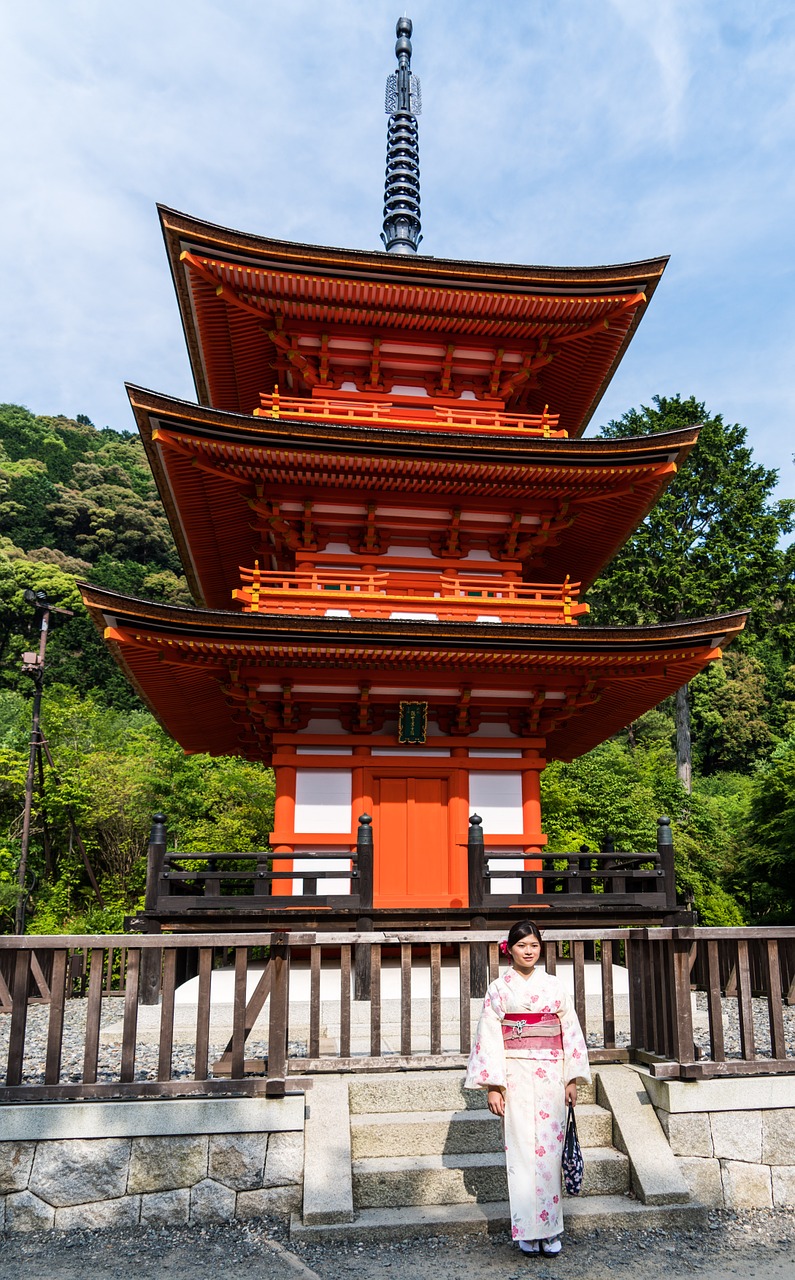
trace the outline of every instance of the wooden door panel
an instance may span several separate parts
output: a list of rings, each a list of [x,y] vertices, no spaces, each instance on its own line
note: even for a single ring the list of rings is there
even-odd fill
[[[383,777],[375,780],[374,790],[374,820],[373,824],[375,849],[374,886],[374,905],[403,899],[407,891],[407,852],[409,835],[408,806],[410,779],[395,777]]]
[[[446,773],[441,776],[402,777],[391,775],[373,776],[374,892],[374,906],[386,907],[407,906],[447,906],[460,903],[460,898],[454,896],[455,883],[454,853],[450,807],[451,777]]]
[[[420,896],[429,904],[450,892],[448,793],[448,778],[420,777],[410,781],[407,863],[407,892],[409,896]]]

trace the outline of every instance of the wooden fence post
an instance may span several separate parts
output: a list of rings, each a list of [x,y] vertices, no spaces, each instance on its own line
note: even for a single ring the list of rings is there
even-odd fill
[[[676,909],[676,888],[673,841],[670,820],[667,816],[660,816],[657,821],[657,847],[661,868],[663,872],[663,882],[666,901],[666,909],[672,911]]]
[[[357,931],[365,933],[373,931],[373,920],[369,913],[373,908],[374,864],[372,817],[363,813],[359,818],[357,838],[357,865],[359,898],[361,914],[357,921]],[[355,979],[354,996],[355,1000],[369,1000],[371,991],[371,949],[369,944],[357,944],[355,948],[354,963],[354,973]]]
[[[157,907],[160,880],[166,851],[167,840],[166,819],[162,812],[153,816],[147,855],[147,868],[145,906],[146,912],[154,912]],[[144,949],[141,956],[140,977],[140,1002],[145,1005],[155,1005],[159,1002],[161,988],[162,952],[156,949]],[[146,933],[159,933],[161,928],[157,921],[148,920]]]
[[[287,1060],[287,1045],[289,1014],[289,949],[287,945],[288,934],[281,932],[271,934],[270,963],[272,974],[270,999],[266,1096],[283,1097],[286,1090]]]
[[[484,907],[486,864],[482,818],[474,813],[469,819],[469,827],[467,848],[468,858],[468,891],[472,930],[485,930],[487,923],[485,917],[477,913]],[[477,943],[472,945],[470,952],[470,985],[471,995],[475,997],[483,997],[488,986],[488,944]]]
[[[687,930],[673,930],[670,945],[672,950],[670,963],[672,982],[671,1005],[673,1041],[672,1058],[681,1065],[694,1063],[696,1055],[693,1036],[689,953],[691,940],[687,935]]]
[[[469,819],[469,826],[467,847],[468,857],[468,904],[471,912],[482,908],[484,904],[484,884],[485,862],[484,837],[482,827],[482,818],[474,813]]]

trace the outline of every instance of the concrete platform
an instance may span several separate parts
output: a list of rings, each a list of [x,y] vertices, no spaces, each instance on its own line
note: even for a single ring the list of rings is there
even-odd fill
[[[353,1196],[355,1208],[394,1207],[429,1204],[500,1201],[507,1197],[507,1180],[504,1149],[501,1144],[498,1150],[468,1154],[396,1155],[380,1158],[354,1159],[352,1163]],[[629,1190],[629,1163],[626,1156],[611,1147],[593,1147],[587,1153],[582,1195],[621,1194]]]
[[[447,1111],[452,1112],[485,1110],[487,1105],[485,1091],[464,1089],[464,1072],[443,1070],[436,1072],[363,1073],[349,1077],[350,1115],[365,1114],[372,1116],[380,1113],[420,1111]],[[578,1090],[578,1115],[581,1105],[595,1103],[593,1085],[581,1085]]]
[[[505,1201],[482,1204],[437,1205],[362,1209],[353,1222],[307,1226],[296,1213],[291,1217],[290,1240],[305,1242],[394,1240],[445,1235],[502,1234],[508,1231],[510,1224],[509,1204]],[[696,1228],[706,1223],[709,1211],[704,1205],[690,1204],[673,1207],[644,1205],[626,1195],[594,1195],[580,1200],[572,1198],[567,1199],[564,1211],[565,1232],[575,1238],[605,1227],[627,1230],[648,1230],[656,1227],[681,1229]]]
[[[351,1115],[351,1148],[354,1159],[388,1157],[398,1149],[405,1155],[454,1155],[503,1150],[502,1122],[485,1110],[451,1111],[432,1110],[358,1115]],[[610,1114],[601,1107],[587,1104],[577,1107],[577,1124],[581,1147],[602,1147],[612,1145],[612,1123]]]

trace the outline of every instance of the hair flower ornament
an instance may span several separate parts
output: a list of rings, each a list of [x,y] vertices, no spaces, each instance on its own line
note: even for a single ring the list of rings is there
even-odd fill
[[[508,943],[507,938],[502,938],[499,942],[498,947],[500,954],[504,955],[508,955]]]

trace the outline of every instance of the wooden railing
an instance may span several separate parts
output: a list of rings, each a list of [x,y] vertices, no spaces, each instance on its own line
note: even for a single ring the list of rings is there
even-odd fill
[[[169,1096],[200,1092],[284,1094],[292,1078],[324,1071],[463,1066],[486,983],[497,975],[500,962],[496,933],[429,932],[414,933],[284,933],[0,938],[0,950],[12,961],[11,1010],[0,1021],[0,1037],[8,1031],[4,1085],[0,1085],[0,1100],[118,1096]],[[617,1044],[611,963],[628,931],[553,933],[545,944],[546,969],[554,971],[566,950],[573,969],[574,1000],[584,1027],[596,1033],[595,1060],[626,1060],[628,1051]],[[70,958],[83,954],[87,979],[85,1018],[71,1022],[66,1064],[64,1060]],[[193,977],[195,984],[195,1023],[176,1065],[175,1036],[184,1032],[184,1021],[175,1022],[176,987]],[[584,981],[586,946],[598,940],[604,984],[599,1015],[587,1008]],[[49,1007],[32,1007],[27,996],[33,954],[44,955],[51,974]],[[122,948],[126,961],[123,998],[109,995],[106,976],[112,956]],[[146,971],[155,972],[161,993],[158,1007],[145,1004]],[[226,995],[213,991],[214,981],[226,981]],[[42,1063],[34,1058],[43,1037],[46,1045]],[[78,1054],[74,1056],[74,1034],[81,1036]],[[190,1057],[190,1077],[184,1071],[184,1056]],[[246,1057],[252,1043],[260,1056]]]
[[[373,841],[370,815],[362,815],[359,820],[355,850],[351,853],[343,848],[334,852],[179,852],[166,850],[165,815],[155,815],[149,846],[147,876],[147,909],[163,912],[228,909],[259,905],[285,909],[296,906],[340,907],[356,912],[372,908],[372,877]],[[348,892],[323,892],[327,882],[347,882]],[[302,892],[293,893],[295,881],[301,881]]]
[[[147,910],[167,914],[260,907],[269,909],[322,906],[363,915],[373,910],[373,819],[366,813],[359,818],[355,851],[289,852],[167,852],[165,816],[156,814],[150,839],[147,884]],[[480,816],[471,816],[467,848],[470,910],[478,912],[485,908],[554,908],[567,911],[595,912],[610,908],[634,909],[659,915],[677,910],[671,823],[665,816],[658,820],[657,850],[647,852],[581,851],[575,854],[527,853],[487,849]],[[347,882],[349,892],[323,890],[327,883]],[[301,892],[295,892],[295,881],[301,881]]]
[[[45,936],[42,947],[31,951],[28,986],[28,1002],[32,1004],[49,1003],[51,995],[52,955]],[[106,995],[123,994],[126,971],[126,944],[117,949],[109,948],[106,960],[103,990]],[[70,951],[67,961],[65,983],[65,999],[80,998],[85,994],[87,979],[85,954],[78,948]],[[14,953],[0,950],[0,1013],[11,1011],[13,1001],[11,994],[14,978]]]
[[[502,965],[495,931],[426,931],[420,932],[199,934],[195,935],[0,937],[0,950],[11,963],[11,1012],[0,1016],[0,1062],[6,1061],[0,1101],[111,1096],[170,1096],[193,1093],[264,1094],[280,1096],[320,1072],[463,1067],[483,992]],[[547,971],[565,975],[594,1062],[641,1060],[654,1074],[681,1078],[795,1072],[795,1054],[785,1033],[780,948],[795,939],[795,928],[773,930],[643,929],[545,930],[543,958]],[[733,1001],[721,1001],[717,967],[717,943],[736,948],[740,1044],[730,1048],[722,1030]],[[690,977],[693,948],[704,947],[713,982],[707,993],[709,1036],[694,1037]],[[67,1002],[70,957],[82,952],[87,980],[84,1017],[75,1019]],[[750,941],[764,942],[767,959],[764,998],[754,1009],[746,961]],[[31,1006],[28,999],[32,955],[44,958],[51,976],[49,1005]],[[125,958],[124,997],[107,995],[108,958],[121,950]],[[194,1001],[175,1021],[177,985],[193,977]],[[144,1005],[145,969],[158,975],[160,1006]],[[760,1008],[767,1011],[768,1033],[760,1035]],[[186,1037],[185,1012],[193,1019]]]
[[[255,854],[214,852],[197,854],[171,852],[166,854],[159,882],[157,910],[166,910],[176,905],[186,911],[200,906],[208,911],[218,907],[227,908],[252,900],[273,899],[269,905],[285,906],[322,904],[326,906],[338,905],[357,910],[361,902],[356,889],[358,870],[356,856],[344,852],[302,852],[296,853],[269,853]],[[350,885],[350,892],[344,894],[323,892],[327,881],[341,881]],[[298,895],[291,893],[279,894],[275,887],[284,881],[291,888],[296,880],[302,882],[304,891]],[[300,862],[300,868],[292,869],[293,862]],[[289,870],[282,869],[285,863],[292,864]],[[346,867],[337,865],[345,859]],[[190,863],[203,865],[191,867]]]
[[[559,428],[559,415],[546,411],[537,415],[508,413],[483,408],[474,401],[464,402],[416,404],[394,403],[388,399],[370,400],[364,395],[343,399],[318,397],[304,398],[285,396],[276,392],[272,395],[260,393],[260,406],[254,409],[254,416],[278,419],[282,418],[371,426],[423,428],[430,430],[460,430],[470,428],[495,432],[519,432],[532,436],[566,438],[567,432]]]
[[[795,927],[641,929],[633,932],[627,948],[631,980],[631,1014],[635,1055],[657,1074],[692,1079],[725,1076],[788,1073],[795,1071],[791,1032],[788,1043],[783,1012],[792,995],[791,963],[795,941]],[[702,1048],[694,1043],[690,995],[694,985],[705,991],[709,1042]],[[726,983],[721,976],[721,955],[731,960],[735,983]],[[751,949],[759,956],[755,985],[752,979]],[[700,983],[693,984],[692,978],[697,965],[702,976]],[[737,1048],[731,1046],[736,1026]],[[759,1001],[755,1016],[754,997]]]
[[[323,612],[334,604],[344,608],[354,616],[388,617],[390,612],[420,606],[435,613],[440,620],[473,619],[485,609],[506,621],[535,621],[541,623],[571,623],[589,611],[589,605],[577,601],[581,583],[541,584],[516,581],[500,575],[432,573],[423,576],[395,571],[348,571],[301,569],[293,571],[263,570],[256,562],[253,568],[240,566],[241,588],[233,590],[233,597],[242,603],[244,612],[270,612],[300,608],[307,612]]]
[[[480,817],[474,814],[470,819],[468,845],[470,909],[518,902],[528,907],[553,905],[573,909],[594,911],[614,907],[636,907],[658,912],[675,911],[677,905],[673,847],[670,820],[664,816],[658,819],[657,850],[647,852],[585,851],[564,854],[487,851]],[[521,889],[503,889],[503,882],[508,881],[515,885],[518,879]]]

